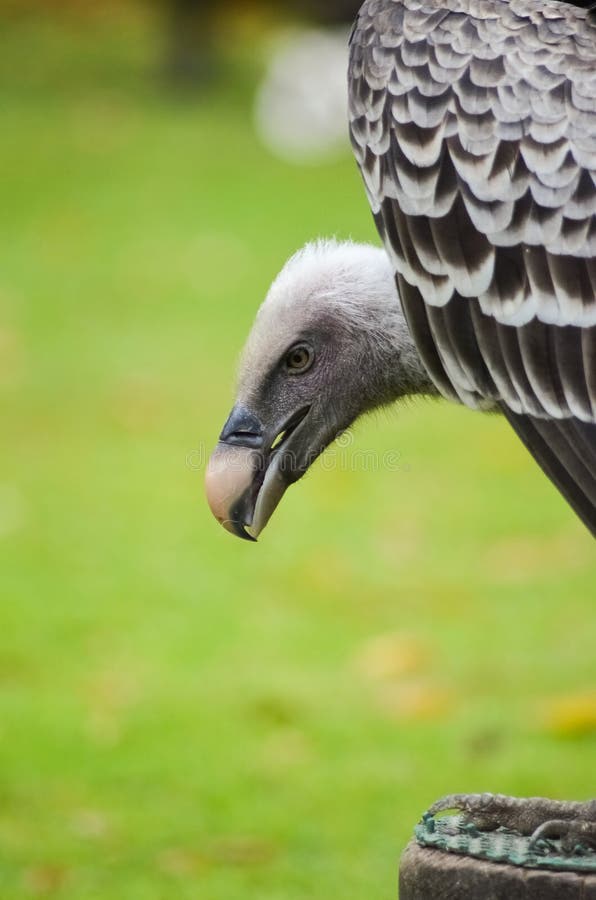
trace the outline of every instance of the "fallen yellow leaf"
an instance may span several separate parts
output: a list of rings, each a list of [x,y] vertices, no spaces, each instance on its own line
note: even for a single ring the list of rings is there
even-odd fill
[[[543,704],[542,723],[546,731],[561,737],[577,737],[596,732],[596,690],[591,690],[549,699]]]
[[[395,633],[378,636],[366,642],[357,656],[357,667],[365,676],[375,681],[389,681],[399,679],[406,675],[417,673],[425,669],[432,656],[431,649],[427,643],[414,635],[406,633]]]
[[[441,685],[434,682],[415,682],[407,684],[386,686],[379,692],[378,699],[379,706],[384,713],[392,718],[410,721],[433,721],[445,717],[452,711],[455,700],[451,691]]]

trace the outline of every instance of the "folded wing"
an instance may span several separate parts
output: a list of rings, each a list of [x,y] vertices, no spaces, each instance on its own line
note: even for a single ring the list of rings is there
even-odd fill
[[[522,440],[586,524],[596,533],[596,23],[585,9],[546,0],[366,0],[352,34],[349,77],[351,138],[377,226],[392,260],[405,314],[425,365],[442,394],[476,407],[500,406]]]

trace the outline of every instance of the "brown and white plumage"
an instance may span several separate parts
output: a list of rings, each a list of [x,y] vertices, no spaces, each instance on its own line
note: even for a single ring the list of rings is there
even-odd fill
[[[423,363],[442,394],[477,408],[498,404],[525,444],[587,525],[596,532],[596,21],[587,10],[550,0],[366,0],[352,32],[349,74],[350,131],[376,223],[392,262],[405,317]]]

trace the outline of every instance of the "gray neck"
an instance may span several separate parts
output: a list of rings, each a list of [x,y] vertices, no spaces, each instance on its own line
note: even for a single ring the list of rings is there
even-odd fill
[[[429,376],[423,364],[396,296],[393,295],[391,304],[387,305],[377,320],[377,326],[373,329],[371,345],[371,361],[375,371],[376,391],[374,406],[387,404],[408,396],[438,396],[439,392]]]
[[[423,364],[403,314],[400,307],[395,328],[393,332],[392,357],[392,364],[389,371],[389,387],[395,400],[405,396],[417,395],[438,396],[439,392]]]

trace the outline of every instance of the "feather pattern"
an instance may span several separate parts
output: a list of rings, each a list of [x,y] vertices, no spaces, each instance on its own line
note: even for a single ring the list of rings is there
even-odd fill
[[[349,74],[351,140],[379,232],[393,264],[405,317],[429,374],[443,395],[478,408],[500,406],[536,459],[592,530],[596,528],[596,18],[584,9],[554,0],[365,0],[352,35]]]

